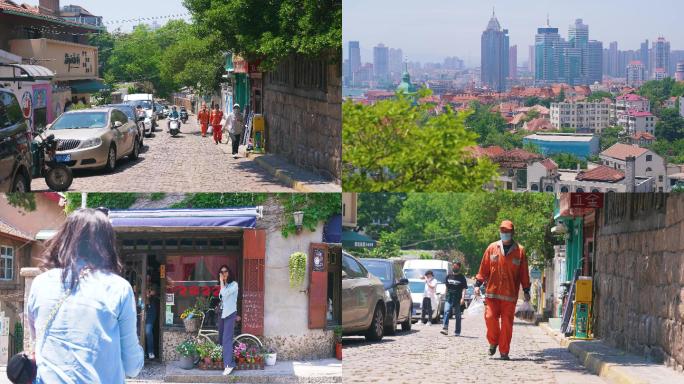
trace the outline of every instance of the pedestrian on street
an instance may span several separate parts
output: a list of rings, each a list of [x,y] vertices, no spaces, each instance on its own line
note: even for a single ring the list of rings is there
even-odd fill
[[[237,316],[237,308],[238,286],[230,269],[227,265],[222,265],[219,270],[219,282],[221,287],[219,296],[221,301],[221,318],[218,325],[219,331],[219,339],[223,348],[223,358],[224,368],[223,375],[226,376],[230,374],[235,367],[233,353],[233,348],[234,326],[236,321],[240,322],[240,316]]]
[[[123,264],[116,250],[116,240],[113,228],[107,216],[103,211],[91,209],[80,209],[69,216],[48,244],[43,256],[43,267],[49,269],[35,278],[27,300],[28,327],[35,346],[35,359],[37,367],[37,375],[34,383],[123,383],[126,376],[133,377],[138,375],[144,365],[144,355],[138,339],[135,297],[131,285],[121,275]]]
[[[222,140],[222,128],[223,112],[219,108],[219,104],[215,104],[212,112],[210,118],[210,124],[212,125],[213,135],[214,142],[217,146]]]
[[[207,134],[208,127],[210,120],[210,115],[211,113],[207,108],[206,102],[203,102],[200,111],[198,112],[197,119],[199,125],[200,125],[202,137],[206,137],[206,132]]]
[[[147,301],[145,315],[145,339],[148,357],[150,359],[155,359],[155,348],[154,327],[157,321],[160,303],[157,289],[155,287],[151,287],[148,291],[147,296]]]
[[[515,310],[521,284],[522,285],[526,302],[530,302],[530,283],[528,265],[524,248],[513,240],[514,226],[510,220],[503,220],[500,225],[500,240],[490,244],[484,253],[476,280],[475,294],[480,295],[480,287],[485,282],[487,286],[485,295],[486,301],[485,320],[487,328],[487,337],[489,344],[489,356],[494,355],[498,346],[502,360],[509,360],[509,353]]]
[[[229,132],[231,138],[232,146],[232,155],[235,160],[238,157],[239,147],[244,129],[244,123],[241,111],[241,108],[239,104],[235,104],[233,107],[233,112],[230,117]]]
[[[433,308],[437,306],[436,297],[436,288],[438,283],[434,276],[432,271],[428,270],[423,277],[421,275],[421,280],[425,280],[425,284],[421,312],[421,320],[423,324],[427,324],[429,327],[432,323],[432,318]]]
[[[467,281],[465,277],[461,272],[461,262],[457,261],[453,263],[452,272],[447,275],[446,280],[446,284],[447,292],[443,320],[443,329],[441,333],[448,336],[448,328],[450,313],[452,310],[455,318],[455,336],[460,336],[461,330],[461,306],[465,301],[465,293],[467,286]]]

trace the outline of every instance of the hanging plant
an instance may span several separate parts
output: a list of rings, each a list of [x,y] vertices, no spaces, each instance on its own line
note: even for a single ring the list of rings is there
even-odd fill
[[[307,258],[306,254],[302,252],[296,252],[290,255],[289,262],[289,266],[290,286],[293,288],[300,286],[303,284],[305,278]]]

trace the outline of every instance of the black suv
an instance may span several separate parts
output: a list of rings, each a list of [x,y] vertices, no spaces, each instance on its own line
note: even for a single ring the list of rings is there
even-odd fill
[[[385,300],[387,311],[387,315],[385,318],[385,333],[391,335],[395,334],[396,330],[397,324],[401,324],[403,331],[410,331],[411,327],[412,309],[412,303],[411,292],[408,285],[409,281],[405,276],[403,270],[403,260],[397,260],[363,258],[358,259],[369,272],[381,280],[386,291]]]
[[[31,141],[29,127],[23,115],[20,104],[14,94],[8,90],[0,88],[0,192],[29,192],[31,180]]]

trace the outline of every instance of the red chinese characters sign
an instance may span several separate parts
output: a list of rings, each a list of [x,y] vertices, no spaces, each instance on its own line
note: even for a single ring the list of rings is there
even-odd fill
[[[250,75],[261,72],[260,69],[261,60],[255,60],[257,61],[253,61],[249,62],[248,67],[248,68]]]
[[[182,297],[206,296],[204,297],[213,296],[218,297],[220,292],[220,285],[213,286],[185,285],[177,285],[167,288],[167,293],[172,293],[177,294]]]
[[[571,193],[571,208],[603,208],[604,195],[601,193]]]

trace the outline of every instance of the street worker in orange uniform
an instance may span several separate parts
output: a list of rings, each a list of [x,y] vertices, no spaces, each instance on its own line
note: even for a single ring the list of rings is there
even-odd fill
[[[479,295],[480,291],[479,287],[486,283],[486,290],[485,294],[486,302],[485,320],[487,328],[487,337],[489,344],[489,356],[494,355],[498,346],[502,360],[509,360],[509,353],[515,310],[521,284],[523,288],[525,301],[530,302],[530,283],[528,265],[524,248],[513,240],[514,229],[513,222],[505,220],[500,223],[500,240],[490,244],[484,253],[476,280],[475,294]]]
[[[207,105],[203,102],[200,110],[198,113],[197,118],[199,125],[200,123],[202,137],[206,137],[206,132],[207,132],[210,119],[210,115],[211,113],[209,109],[207,109]]]
[[[222,142],[222,128],[223,112],[219,109],[219,105],[216,104],[211,114],[210,121],[213,131],[213,136],[214,140],[217,145]]]

